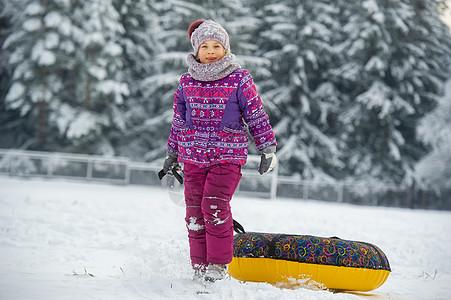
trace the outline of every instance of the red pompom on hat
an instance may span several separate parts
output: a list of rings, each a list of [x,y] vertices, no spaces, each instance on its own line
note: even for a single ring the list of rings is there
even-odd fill
[[[197,20],[193,22],[192,22],[189,27],[188,30],[189,39],[191,40],[192,32],[193,34],[194,30],[198,28],[205,20]]]

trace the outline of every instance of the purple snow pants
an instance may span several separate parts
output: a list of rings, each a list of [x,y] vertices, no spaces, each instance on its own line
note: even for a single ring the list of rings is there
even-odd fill
[[[186,219],[190,249],[191,262],[194,269],[199,269],[204,270],[209,263],[220,264],[227,264],[231,262],[233,254],[233,222],[230,204],[230,201],[236,189],[241,178],[241,166],[232,164],[222,164],[216,165],[206,168],[200,168],[194,165],[185,163],[184,171],[185,173],[185,185]]]

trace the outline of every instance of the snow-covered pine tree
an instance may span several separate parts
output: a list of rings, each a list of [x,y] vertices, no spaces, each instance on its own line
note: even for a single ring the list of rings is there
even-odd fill
[[[333,86],[323,72],[334,62],[336,51],[332,46],[335,42],[336,32],[340,28],[337,18],[338,10],[326,1],[305,1],[301,3],[287,0],[279,3],[265,3],[255,2],[255,10],[262,21],[262,27],[256,34],[261,55],[271,61],[271,69],[272,77],[275,82],[272,90],[264,91],[264,98],[271,102],[269,109],[275,120],[274,126],[280,149],[278,153],[280,160],[281,172],[288,174],[298,174],[304,178],[311,179],[331,179],[344,166],[340,160],[337,145],[338,141],[330,133],[336,129],[333,124],[340,106]]]
[[[158,127],[163,122],[157,122],[153,125],[147,123],[148,118],[159,117],[160,108],[158,109],[159,102],[153,96],[148,94],[145,79],[153,75],[160,74],[162,71],[155,62],[155,56],[164,53],[164,48],[158,39],[158,35],[162,33],[159,22],[159,17],[154,8],[155,0],[114,0],[114,4],[120,15],[120,21],[125,29],[119,42],[122,47],[124,64],[123,71],[131,93],[127,98],[123,108],[127,131],[122,133],[122,142],[117,148],[118,154],[138,160],[142,160],[148,151],[158,147],[161,140],[159,131],[166,130]]]
[[[0,148],[20,147],[29,137],[25,136],[22,130],[21,122],[18,112],[13,110],[8,110],[6,107],[5,98],[8,90],[12,82],[12,69],[8,61],[9,59],[9,52],[5,49],[3,47],[5,39],[14,31],[14,26],[17,22],[14,20],[19,16],[18,12],[23,11],[23,7],[15,1],[0,0],[0,49],[2,49],[0,52]]]
[[[121,109],[125,97],[130,93],[122,72],[123,65],[122,54],[122,49],[118,41],[123,33],[124,29],[120,22],[118,13],[110,0],[93,0],[74,3],[71,16],[73,24],[70,30],[75,48],[70,62],[72,66],[71,70],[67,73],[68,79],[66,85],[73,84],[68,89],[71,94],[64,106],[60,108],[59,113],[55,120],[61,133],[69,140],[71,144],[64,150],[86,153],[114,155],[116,144],[120,144],[121,137],[125,130],[125,123],[123,113]]]
[[[419,128],[419,133],[425,142],[432,146],[432,150],[424,159],[420,161],[416,168],[419,176],[423,179],[426,185],[435,189],[440,189],[445,192],[451,193],[451,129],[451,79],[447,82],[445,95],[440,99],[437,107],[421,121]]]
[[[260,55],[259,49],[256,43],[255,35],[261,27],[262,20],[259,19],[248,2],[237,0],[231,1],[224,1],[218,6],[214,1],[204,1],[204,7],[208,8],[209,14],[202,18],[209,18],[218,22],[226,29],[229,35],[232,53],[236,56],[236,62],[249,71],[253,77],[254,81],[258,83],[257,87],[260,91],[267,84],[267,80],[272,80],[270,69],[271,64],[269,60]]]
[[[342,158],[346,163],[347,176],[354,179],[375,180],[409,186],[415,181],[414,164],[426,153],[427,147],[417,138],[416,129],[419,120],[433,108],[440,94],[447,66],[443,63],[445,57],[450,55],[451,47],[451,37],[438,17],[436,3],[432,1],[385,1],[383,5],[375,0],[364,0],[357,5],[344,7],[345,15],[349,15],[343,27],[344,31],[343,51],[346,55],[343,65],[332,73],[341,93],[348,96],[347,101],[342,104],[343,110],[339,118],[342,125],[340,136],[345,143],[345,147],[341,148]]]
[[[421,120],[418,128],[418,132],[422,140],[431,147],[431,151],[420,161],[416,167],[417,174],[427,186],[440,190],[439,195],[440,193],[443,199],[448,199],[451,192],[451,161],[451,74],[449,74],[447,82],[445,86],[445,92],[439,100],[437,105],[432,112],[428,114]],[[438,29],[444,31],[443,37],[449,41],[450,32],[440,24]],[[436,45],[436,49],[441,49],[437,46],[441,44],[445,47],[450,47],[445,41],[435,40],[431,41]],[[451,56],[443,58],[442,64],[445,66],[450,66],[451,73]],[[439,9],[446,7],[446,1],[438,1],[440,6]]]
[[[26,144],[25,148],[58,151],[68,151],[90,153],[114,153],[113,142],[125,128],[120,106],[123,101],[123,95],[128,93],[128,87],[122,82],[121,63],[122,48],[116,43],[123,29],[118,20],[118,15],[110,1],[76,1],[72,2],[52,0],[48,1],[36,0],[28,0],[24,4],[24,9],[17,18],[14,29],[5,40],[3,47],[7,52],[9,66],[13,69],[12,82],[5,99],[6,109],[19,112],[22,130],[28,137],[28,142],[19,141],[13,146],[17,147]]]
[[[368,180],[386,176],[387,181],[395,180],[399,181],[405,172],[400,164],[402,160],[397,145],[402,143],[401,135],[397,129],[397,116],[392,112],[391,88],[387,86],[386,79],[390,57],[394,42],[386,26],[386,18],[384,14],[383,7],[379,7],[376,1],[368,0],[352,6],[342,5],[341,21],[344,27],[341,33],[342,42],[340,46],[342,54],[339,64],[329,72],[339,93],[346,96],[342,98],[342,111],[339,116],[339,136],[345,143],[341,148],[342,156],[346,163],[346,176],[357,178],[364,178]],[[393,172],[388,177],[387,172]]]
[[[16,12],[13,29],[4,42],[2,47],[8,57],[8,64],[12,71],[12,82],[5,99],[5,105],[7,109],[18,113],[20,119],[15,121],[20,123],[21,133],[16,141],[10,146],[37,149],[54,149],[56,136],[58,132],[51,123],[52,115],[59,111],[64,92],[64,73],[67,68],[73,46],[70,41],[70,22],[66,17],[71,7],[60,1],[51,1],[29,0],[25,2],[15,1],[18,6],[24,9]],[[12,121],[8,126],[15,126]]]
[[[150,2],[151,25],[146,31],[152,40],[149,46],[152,52],[152,56],[149,61],[152,71],[143,75],[140,81],[141,102],[134,110],[139,108],[142,112],[137,115],[139,121],[135,123],[134,132],[130,142],[134,145],[138,145],[138,151],[132,154],[136,158],[150,161],[155,159],[160,160],[165,156],[166,144],[172,116],[172,102],[180,77],[186,70],[185,60],[189,45],[186,30],[193,15],[193,10],[202,11],[202,6],[185,1],[178,1],[170,0],[166,1],[156,0]]]

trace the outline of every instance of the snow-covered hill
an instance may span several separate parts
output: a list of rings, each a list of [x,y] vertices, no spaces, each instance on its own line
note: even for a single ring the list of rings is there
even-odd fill
[[[451,212],[356,206],[323,202],[280,199],[274,201],[252,198],[236,197],[232,202],[234,217],[250,231],[337,236],[347,239],[371,242],[380,247],[388,256],[393,271],[382,287],[370,293],[356,294],[315,291],[304,288],[282,289],[263,283],[241,283],[231,278],[205,287],[192,282],[184,220],[184,209],[172,203],[166,191],[149,187],[104,185],[35,179],[29,180],[0,177],[0,299],[17,300],[24,299],[109,299],[278,299],[413,299],[449,299],[451,295]]]

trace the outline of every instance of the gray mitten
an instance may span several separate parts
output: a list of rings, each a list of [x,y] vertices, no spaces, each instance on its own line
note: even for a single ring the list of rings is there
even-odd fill
[[[164,162],[163,166],[163,170],[164,174],[168,173],[172,167],[176,164],[177,164],[177,161],[178,155],[174,153],[168,152],[167,151],[167,155]]]
[[[276,146],[269,146],[261,151],[261,160],[258,171],[261,175],[270,171],[276,166],[277,162],[277,158],[275,154],[276,150]]]

